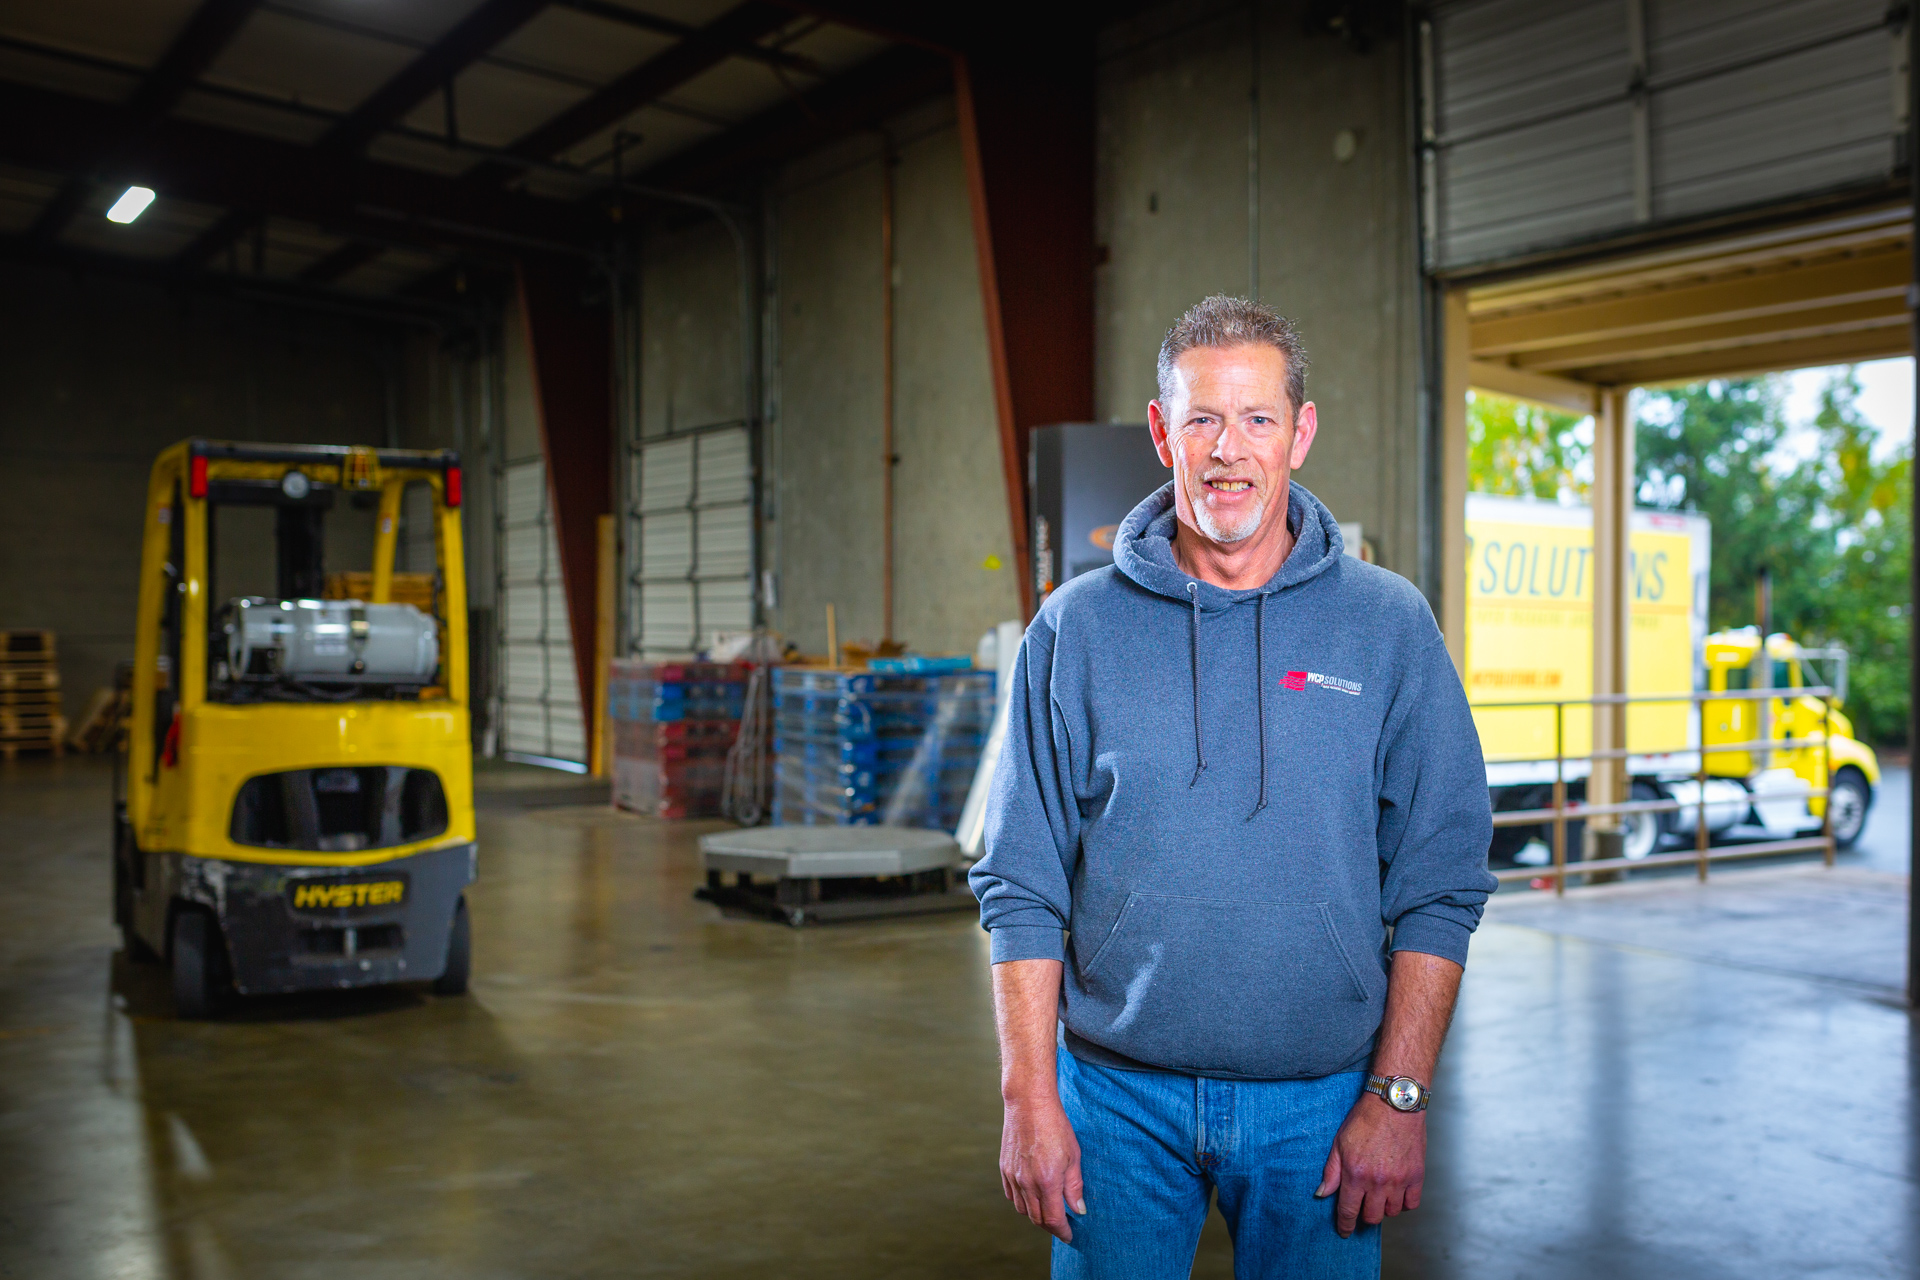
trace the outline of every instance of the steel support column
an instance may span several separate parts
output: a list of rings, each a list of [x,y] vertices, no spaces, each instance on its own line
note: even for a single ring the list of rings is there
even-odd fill
[[[594,674],[598,605],[599,518],[612,512],[614,468],[612,315],[605,301],[585,301],[589,277],[552,266],[522,262],[518,272],[519,299],[531,361],[535,396],[567,605],[567,610],[587,743],[595,743],[599,719]]]
[[[1600,398],[1600,411],[1596,419],[1592,497],[1594,585],[1593,610],[1593,692],[1596,698],[1627,693],[1630,640],[1630,525],[1634,486],[1634,443],[1627,388],[1605,388]],[[1625,760],[1595,759],[1588,785],[1589,803],[1623,803],[1629,790]],[[1615,750],[1626,746],[1626,707],[1620,704],[1595,706],[1592,740],[1595,750]],[[1618,818],[1602,817],[1589,822],[1590,830],[1617,830]]]
[[[1089,420],[1093,417],[1093,228],[1094,88],[1092,39],[1090,32],[1070,43],[999,40],[953,59],[960,134],[968,180],[1009,517],[1024,614],[1031,615],[1036,603],[1027,532],[1027,459],[1029,431],[1038,425]]]
[[[1467,397],[1471,382],[1470,333],[1465,289],[1450,290],[1442,299],[1442,335],[1440,499],[1440,625],[1451,659],[1464,680],[1466,674],[1467,652],[1467,564],[1469,553],[1466,540],[1465,505],[1469,482],[1469,449],[1467,433]]]
[[[1920,25],[1909,6],[1905,35],[1908,45],[1906,158],[1913,216],[1913,273],[1908,302],[1914,316],[1912,350],[1915,356],[1916,393],[1915,440],[1920,443],[1920,304],[1920,250]],[[1920,793],[1909,785],[1910,850],[1908,956],[1907,996],[1910,1004],[1920,1006]],[[1910,702],[1908,743],[1910,750],[1920,739],[1911,691],[1920,687],[1920,647],[1913,638],[1914,601],[1920,600],[1920,540],[1910,540],[1914,555],[1909,592]],[[1920,514],[1919,503],[1909,517]]]

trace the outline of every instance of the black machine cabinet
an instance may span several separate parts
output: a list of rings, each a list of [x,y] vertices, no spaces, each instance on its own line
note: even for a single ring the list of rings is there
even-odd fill
[[[1172,471],[1161,464],[1145,424],[1064,424],[1035,428],[1030,434],[1029,471],[1029,532],[1036,607],[1061,582],[1112,563],[1112,546],[1118,525],[1141,500],[1172,478]]]

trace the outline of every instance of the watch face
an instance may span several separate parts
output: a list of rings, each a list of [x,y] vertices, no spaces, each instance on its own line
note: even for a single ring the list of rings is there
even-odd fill
[[[1392,1080],[1389,1084],[1387,1094],[1387,1101],[1398,1110],[1411,1111],[1417,1109],[1420,1103],[1421,1087],[1413,1080],[1403,1077]]]

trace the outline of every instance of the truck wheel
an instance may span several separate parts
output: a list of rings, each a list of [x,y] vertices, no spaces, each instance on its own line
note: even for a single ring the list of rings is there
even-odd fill
[[[1544,841],[1550,840],[1550,829],[1536,826],[1495,827],[1488,853],[1489,864],[1496,866],[1515,866],[1515,856],[1536,836]]]
[[[1623,851],[1625,857],[1632,860],[1643,859],[1658,850],[1665,825],[1666,814],[1655,812],[1630,813],[1622,817]],[[1655,801],[1663,798],[1656,788],[1646,783],[1635,782],[1631,787],[1630,798],[1633,802]]]
[[[446,963],[440,976],[432,981],[432,992],[441,995],[463,995],[468,991],[471,961],[471,929],[467,905],[463,895],[456,904],[449,936]]]
[[[1855,767],[1847,766],[1837,771],[1831,783],[1831,793],[1827,801],[1831,817],[1833,838],[1838,849],[1850,849],[1863,831],[1871,799],[1871,788],[1862,772]]]
[[[205,1019],[218,1011],[230,989],[227,973],[225,946],[218,927],[210,913],[197,907],[182,907],[173,918],[170,943],[173,991],[177,1016],[186,1019]]]

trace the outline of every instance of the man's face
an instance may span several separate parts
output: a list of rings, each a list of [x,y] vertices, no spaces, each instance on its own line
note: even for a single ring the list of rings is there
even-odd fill
[[[1265,343],[1221,348],[1193,347],[1176,361],[1172,395],[1149,405],[1150,430],[1162,463],[1174,469],[1177,518],[1216,544],[1234,544],[1252,537],[1266,525],[1284,521],[1290,473],[1304,463],[1317,427],[1316,409],[1310,401],[1293,412],[1287,402],[1285,356]]]

